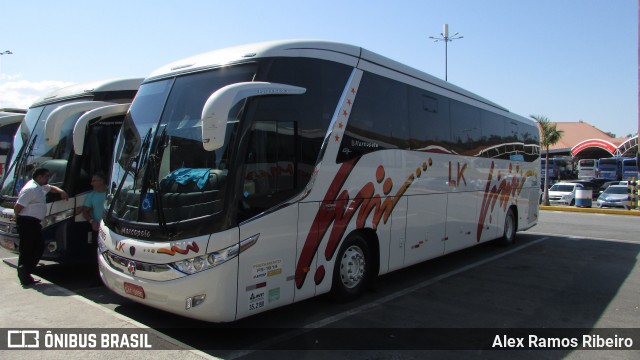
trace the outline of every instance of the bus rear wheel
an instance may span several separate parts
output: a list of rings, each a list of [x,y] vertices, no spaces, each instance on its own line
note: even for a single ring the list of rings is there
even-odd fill
[[[370,250],[365,238],[361,233],[353,233],[343,242],[335,262],[331,292],[334,298],[339,301],[347,301],[355,298],[359,296],[364,292],[368,277],[371,270]]]

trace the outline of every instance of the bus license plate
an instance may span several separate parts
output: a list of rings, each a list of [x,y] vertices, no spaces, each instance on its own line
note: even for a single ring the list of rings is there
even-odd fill
[[[144,299],[145,298],[145,294],[144,289],[140,286],[124,282],[124,287],[125,293]]]

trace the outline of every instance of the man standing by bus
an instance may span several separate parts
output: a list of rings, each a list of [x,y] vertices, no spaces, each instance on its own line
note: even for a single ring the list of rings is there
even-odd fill
[[[23,287],[27,287],[39,282],[33,279],[31,275],[41,258],[44,250],[44,240],[42,234],[42,221],[45,217],[46,213],[46,194],[50,191],[61,194],[62,199],[67,200],[68,196],[65,191],[55,186],[48,184],[49,178],[49,170],[44,168],[38,168],[33,171],[32,179],[25,184],[20,191],[14,210],[20,240],[18,266],[17,270],[18,276]]]

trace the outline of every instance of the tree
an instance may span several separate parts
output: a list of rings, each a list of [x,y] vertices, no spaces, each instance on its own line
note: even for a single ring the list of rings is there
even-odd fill
[[[548,195],[549,173],[548,169],[549,159],[549,148],[559,142],[562,136],[563,132],[562,130],[558,130],[555,123],[551,123],[549,119],[545,116],[537,115],[531,115],[529,116],[538,123],[540,130],[540,144],[545,150],[546,155],[545,168],[544,191],[544,206],[550,206]]]

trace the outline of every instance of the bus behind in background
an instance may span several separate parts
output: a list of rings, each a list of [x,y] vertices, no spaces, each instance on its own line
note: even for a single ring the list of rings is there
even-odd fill
[[[53,92],[32,104],[13,138],[13,152],[7,159],[6,171],[0,185],[0,245],[13,252],[18,252],[19,240],[13,209],[20,190],[25,183],[30,180],[34,169],[41,167],[47,168],[51,175],[49,182],[65,190],[70,198],[63,201],[58,194],[48,193],[46,201],[46,216],[42,223],[45,246],[43,259],[56,261],[90,259],[95,252],[95,245],[89,224],[82,216],[75,216],[76,208],[82,205],[91,188],[91,175],[97,172],[109,173],[114,144],[129,104],[135,96],[142,79],[112,79],[72,85]]]
[[[578,163],[578,179],[592,179],[597,178],[596,174],[597,166],[597,159],[580,159]]]
[[[560,180],[564,179],[568,179],[572,177],[571,174],[570,167],[567,160],[563,158],[549,158],[549,162],[548,166],[550,183]],[[540,171],[542,181],[544,181],[546,168],[545,166],[546,160],[544,157],[541,157],[540,161],[541,169],[541,173]]]
[[[24,118],[27,110],[17,109],[5,109],[0,109],[0,179],[2,178],[5,168],[5,164],[7,157],[11,157],[12,145],[13,139],[20,124]]]
[[[632,178],[638,178],[638,174],[637,159],[635,158],[625,158],[623,159],[622,160],[621,170],[622,176],[622,180],[628,180]]]
[[[621,159],[616,157],[612,157],[610,158],[602,158],[598,160],[597,169],[597,173],[596,171],[597,178],[611,180],[621,180]]]

